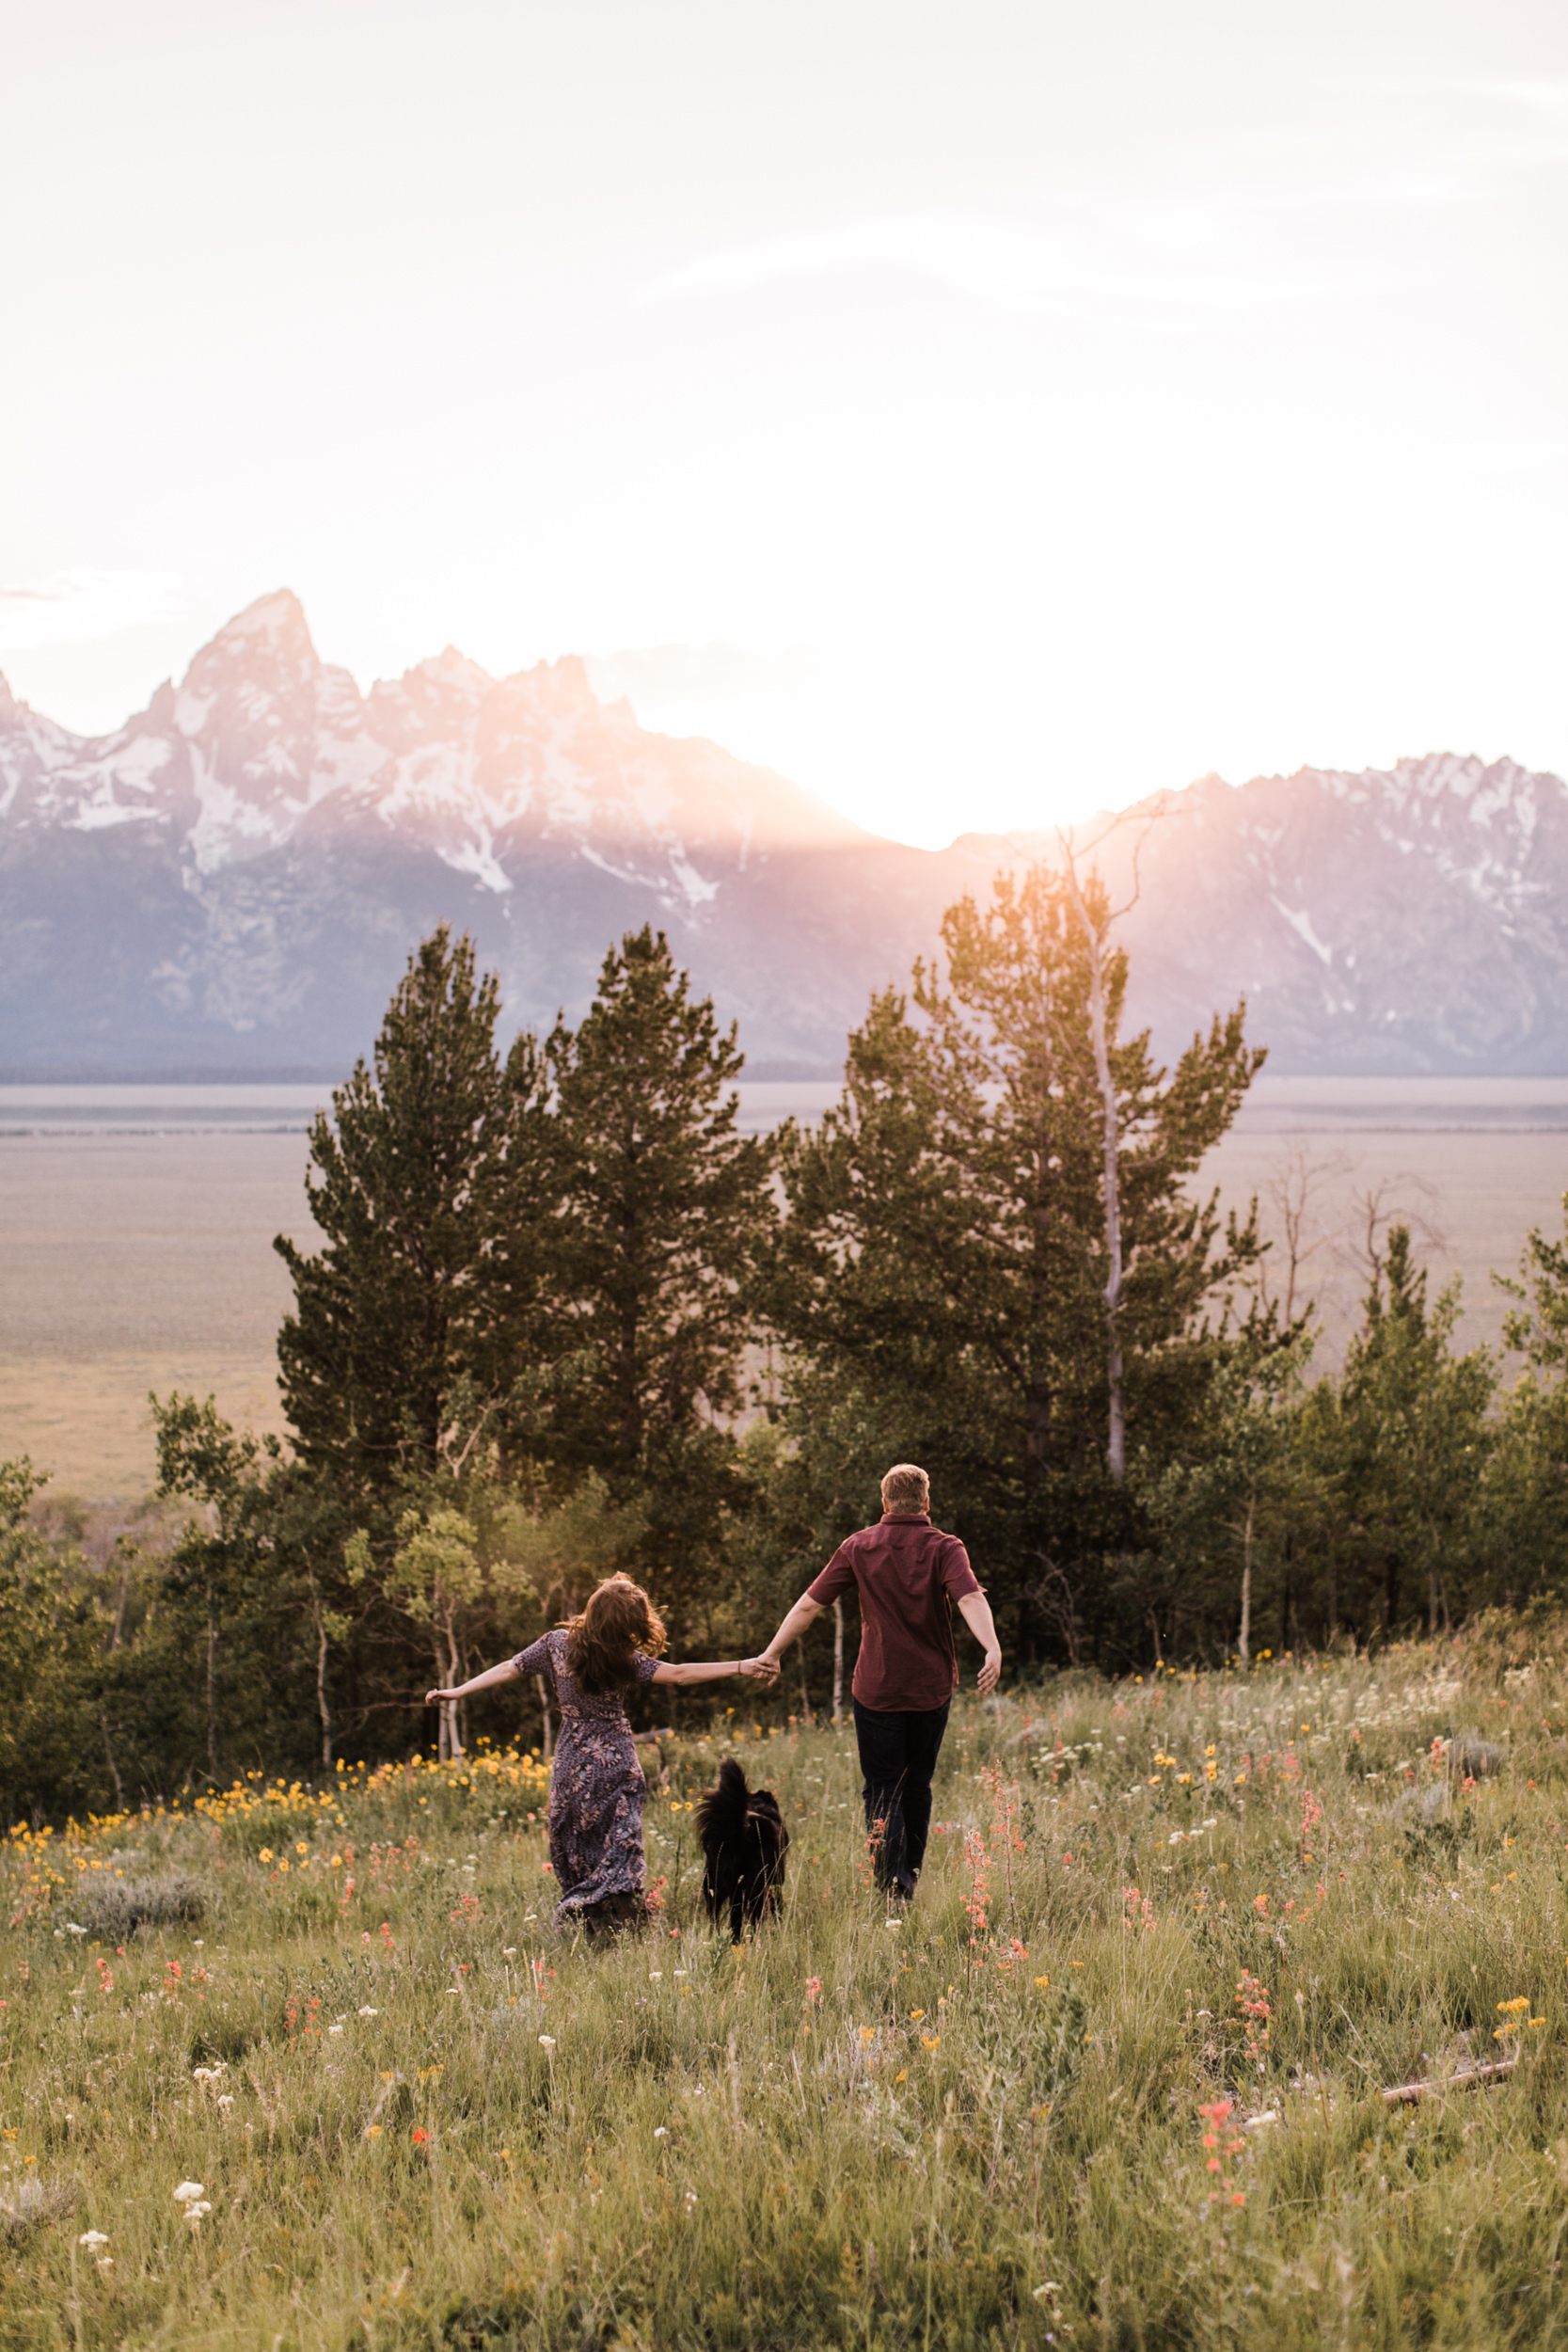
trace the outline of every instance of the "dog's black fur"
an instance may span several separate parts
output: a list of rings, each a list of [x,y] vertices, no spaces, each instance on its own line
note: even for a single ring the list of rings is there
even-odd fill
[[[751,1791],[740,1765],[732,1757],[721,1761],[716,1785],[697,1804],[696,1827],[705,1858],[702,1897],[710,1918],[719,1923],[727,1908],[732,1942],[739,1943],[745,1925],[756,1926],[777,1909],[789,1840],[777,1800],[769,1790]]]

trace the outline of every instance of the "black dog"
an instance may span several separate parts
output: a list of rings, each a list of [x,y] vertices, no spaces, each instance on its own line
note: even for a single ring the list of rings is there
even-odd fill
[[[709,1916],[717,1923],[728,1909],[732,1942],[739,1943],[745,1923],[753,1927],[777,1909],[789,1839],[776,1798],[768,1790],[751,1791],[740,1765],[731,1757],[721,1763],[717,1784],[698,1803],[695,1826],[706,1858],[702,1893]]]

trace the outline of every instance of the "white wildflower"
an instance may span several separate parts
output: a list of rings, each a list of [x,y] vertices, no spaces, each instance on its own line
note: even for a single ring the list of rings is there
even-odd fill
[[[540,2045],[547,2051],[552,2050],[556,2045],[555,2038],[542,2033],[538,2038]]]
[[[377,2017],[380,2011],[375,2007],[363,2006],[358,2010],[357,2014],[362,2017]]]
[[[178,2185],[172,2192],[174,2199],[181,2203],[187,2203],[193,2201],[201,2199],[205,2194],[204,2185],[197,2182],[186,2180]]]
[[[95,2230],[89,2230],[80,2235],[78,2244],[95,2253],[109,2243],[108,2234]]]

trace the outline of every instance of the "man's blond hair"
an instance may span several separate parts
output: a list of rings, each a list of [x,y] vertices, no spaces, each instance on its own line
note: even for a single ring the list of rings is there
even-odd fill
[[[901,1463],[891,1468],[879,1483],[884,1512],[924,1512],[929,1508],[929,1480],[923,1468],[910,1463]]]

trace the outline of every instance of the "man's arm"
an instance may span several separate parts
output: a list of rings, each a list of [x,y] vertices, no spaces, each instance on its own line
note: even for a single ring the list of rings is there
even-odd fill
[[[986,1654],[978,1677],[978,1691],[981,1695],[989,1695],[995,1688],[1000,1677],[1002,1654],[990,1605],[984,1594],[978,1591],[959,1597],[958,1606],[974,1638],[983,1645]]]
[[[765,1651],[759,1654],[762,1659],[774,1661],[823,1613],[824,1606],[804,1594],[792,1607]]]

